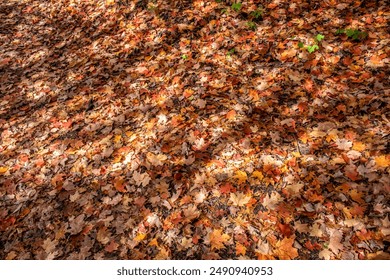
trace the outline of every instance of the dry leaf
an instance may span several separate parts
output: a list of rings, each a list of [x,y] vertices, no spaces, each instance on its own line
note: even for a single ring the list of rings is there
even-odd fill
[[[239,206],[243,206],[249,202],[251,198],[251,196],[240,192],[238,193],[231,193],[230,196],[230,201],[234,204],[232,205]]]
[[[297,249],[293,247],[294,242],[294,238],[292,237],[290,238],[285,238],[282,240],[277,241],[276,245],[275,246],[276,248],[274,252],[279,258],[279,259],[286,260],[291,260],[296,258],[297,256],[298,258],[298,251]]]
[[[207,237],[206,241],[207,243],[205,244],[209,244],[211,245],[211,249],[221,249],[225,248],[224,242],[225,243],[230,239],[229,235],[225,234],[222,233],[222,230],[213,230]]]

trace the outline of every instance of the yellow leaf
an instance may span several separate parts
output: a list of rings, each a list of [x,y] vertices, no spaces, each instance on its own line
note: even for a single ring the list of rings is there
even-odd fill
[[[387,168],[389,166],[390,160],[390,156],[389,156],[381,155],[383,156],[379,156],[375,158],[376,165],[379,167]]]
[[[252,173],[252,177],[256,178],[260,180],[262,180],[264,177],[261,171],[255,171]]]
[[[237,243],[236,246],[236,254],[237,256],[241,255],[245,255],[246,253],[246,247],[243,245],[239,243]]]
[[[361,151],[360,152],[365,150],[365,148],[366,148],[364,143],[357,141],[358,142],[354,142],[353,145],[352,149],[357,151]]]
[[[237,172],[236,170],[236,175],[232,178],[234,178],[238,179],[238,183],[240,184],[244,183],[247,179],[247,175],[245,171],[242,171],[238,170]]]
[[[156,238],[155,238],[149,242],[148,246],[157,246],[158,248],[158,242]]]
[[[332,141],[334,141],[338,139],[338,134],[337,136],[338,131],[336,129],[332,129],[334,130],[331,130],[328,134],[326,138],[326,140],[328,143]]]
[[[5,174],[3,173],[7,172],[8,169],[10,169],[6,166],[2,166],[1,168],[0,166],[0,174]]]
[[[114,140],[115,143],[119,143],[121,139],[121,135],[115,135]]]
[[[234,119],[236,115],[236,111],[235,110],[231,110],[226,114],[226,118],[229,120],[230,120]]]
[[[145,238],[147,234],[143,233],[139,233],[134,239],[134,240],[139,242],[145,239]]]

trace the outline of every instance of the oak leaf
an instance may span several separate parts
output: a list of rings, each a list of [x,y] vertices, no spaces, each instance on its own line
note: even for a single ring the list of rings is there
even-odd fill
[[[135,171],[133,174],[133,178],[138,186],[144,186],[148,185],[151,179],[147,172],[143,173],[142,173]]]
[[[242,244],[241,243],[237,243],[236,246],[236,254],[237,256],[241,255],[245,255],[246,253],[247,248]]]
[[[239,184],[241,184],[245,182],[246,182],[247,178],[247,175],[245,171],[242,171],[238,170],[237,169],[236,174],[233,178],[237,179]]]

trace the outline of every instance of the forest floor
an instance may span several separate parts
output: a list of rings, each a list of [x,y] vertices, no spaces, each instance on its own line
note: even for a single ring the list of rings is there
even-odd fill
[[[389,8],[384,1],[329,0],[325,1],[244,1],[240,4],[229,1],[198,1],[9,0],[0,2],[0,259],[375,259],[388,258],[390,238],[389,117]]]

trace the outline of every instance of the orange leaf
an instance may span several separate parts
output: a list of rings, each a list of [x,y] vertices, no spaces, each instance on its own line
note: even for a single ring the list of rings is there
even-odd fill
[[[245,255],[246,254],[246,250],[247,250],[245,246],[239,243],[237,243],[236,246],[236,254],[237,256],[241,255]]]
[[[295,238],[285,238],[282,240],[277,241],[276,246],[275,254],[280,258],[278,259],[286,260],[290,260],[295,258],[298,257],[298,253],[297,249],[293,247],[294,239]]]
[[[383,62],[380,56],[376,55],[373,55],[370,59],[371,63],[374,65],[379,66],[383,64]]]
[[[193,95],[194,93],[195,92],[191,89],[186,89],[183,94],[185,98],[187,98]]]
[[[364,151],[365,147],[365,144],[361,142],[357,141],[358,142],[354,142],[353,145],[352,149],[358,151]]]
[[[226,118],[229,120],[230,120],[234,119],[236,115],[236,111],[235,110],[231,110],[226,114]]]
[[[364,204],[365,202],[362,198],[363,193],[356,191],[358,190],[351,190],[349,193],[349,194],[352,199],[353,200],[361,204]]]
[[[1,167],[0,168],[0,174],[2,174],[6,173],[9,168],[7,166],[3,166]]]
[[[220,186],[220,193],[223,194],[228,194],[232,192],[234,192],[237,190],[232,186],[233,185],[229,183],[225,183],[225,184]]]
[[[282,235],[286,237],[290,237],[292,235],[292,231],[290,225],[288,224],[284,224],[280,223],[279,222],[278,227]]]
[[[349,165],[345,167],[345,175],[350,179],[353,181],[356,181],[358,179],[359,175],[357,171],[356,170],[356,166],[352,165]]]
[[[226,243],[230,238],[229,235],[225,234],[222,234],[222,230],[215,230],[208,235],[209,242],[211,246],[211,249],[220,249],[225,248],[224,244],[222,243]]]
[[[114,179],[114,186],[116,190],[123,193],[124,192],[126,192],[125,184],[124,183],[124,179],[121,177]]]
[[[73,120],[68,120],[70,121],[64,122],[62,123],[62,127],[68,129],[71,127],[73,122],[71,121]]]
[[[134,240],[139,242],[145,239],[146,235],[145,233],[139,233],[134,239]]]

